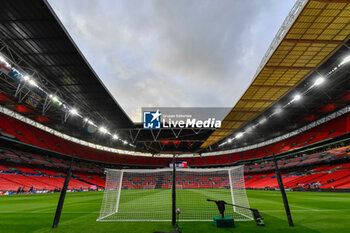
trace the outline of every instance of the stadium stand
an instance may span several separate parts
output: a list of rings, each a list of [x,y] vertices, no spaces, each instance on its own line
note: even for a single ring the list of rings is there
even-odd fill
[[[169,158],[149,157],[130,155],[123,155],[100,150],[77,144],[46,132],[4,114],[0,114],[0,132],[3,137],[10,138],[29,145],[60,153],[67,157],[74,156],[83,160],[75,162],[73,166],[74,177],[70,183],[69,190],[88,190],[91,186],[104,187],[103,172],[103,166],[107,163],[109,167],[126,165],[130,166],[165,167],[169,162]],[[289,152],[315,144],[325,144],[330,140],[348,132],[350,127],[349,114],[346,114],[297,135],[269,145],[241,152],[210,156],[183,157],[182,160],[188,162],[189,166],[199,167],[228,165],[240,162],[246,163],[245,169],[246,187],[257,189],[274,189],[278,186],[274,173],[274,167],[272,161],[267,160],[272,153],[277,154],[285,152]],[[350,146],[342,145],[311,152],[298,154],[284,158],[278,162],[279,167],[283,172],[283,180],[286,188],[295,189],[345,189],[350,188],[350,163],[345,163],[350,157]],[[32,185],[34,190],[58,191],[63,184],[65,172],[70,163],[63,159],[46,155],[24,152],[18,150],[0,149],[0,191],[16,191],[20,187],[24,187],[28,191]],[[197,180],[193,177],[184,177],[182,181],[176,184],[180,187],[194,188],[217,187],[222,187],[226,185],[225,181],[219,180]],[[157,186],[157,180],[148,179],[142,180],[127,180],[124,188],[153,188]],[[163,188],[170,188],[172,184],[170,179]],[[304,168],[312,167],[311,171],[303,171]],[[104,165],[99,166],[96,161],[100,162]]]
[[[350,146],[342,146],[342,147],[330,149],[326,151],[309,154],[283,159],[278,162],[279,167],[284,171],[283,176],[284,187],[296,190],[301,189],[305,190],[312,189],[345,189],[350,188],[350,163],[341,163],[341,161],[348,161],[350,157]],[[34,190],[47,191],[58,191],[64,182],[65,170],[68,166],[63,159],[39,155],[12,150],[1,150],[0,157],[2,162],[6,161],[5,165],[0,165],[0,189],[1,193],[8,191],[16,191],[19,187],[23,187],[28,191],[32,185]],[[69,186],[69,190],[89,190],[90,186],[104,187],[103,171],[100,166],[93,163],[79,161],[74,163],[73,167],[74,175]],[[250,165],[245,166],[245,173],[246,187],[254,189],[275,189],[278,185],[274,173],[274,167],[272,162],[264,161],[263,163]],[[224,187],[227,185],[227,181],[218,179],[215,177],[208,178],[182,177],[180,182],[177,183],[178,187],[191,188],[201,188]],[[146,177],[144,180],[129,178],[124,183],[124,188],[142,189],[155,188],[157,184],[157,178]],[[168,188],[172,186],[172,182],[170,177],[164,177],[167,181],[162,188]],[[226,156],[216,161],[228,161],[229,157]],[[340,162],[340,164],[332,165],[322,165],[325,163],[333,163]],[[201,157],[202,161],[211,161],[217,158],[212,157],[211,160],[206,160]],[[287,172],[292,167],[293,171]],[[310,170],[310,166],[315,166],[311,169]],[[297,168],[299,172],[294,171]]]
[[[348,168],[344,169],[336,168],[332,170],[328,170],[329,166],[321,167],[314,170],[308,174],[294,174],[295,172],[288,173],[283,175],[283,183],[286,188],[295,189],[300,189],[298,188],[307,189],[313,188],[322,189],[339,189],[350,188],[350,169]],[[267,173],[269,174],[251,175],[247,175],[245,176],[247,188],[268,189],[274,189],[278,187],[277,181],[273,173]],[[346,166],[350,166],[350,164],[346,164]]]
[[[84,159],[119,164],[158,166],[164,166],[168,163],[169,159],[165,158],[147,158],[140,156],[133,156],[116,154],[111,152],[102,151],[68,141],[55,136],[3,114],[0,114],[0,132],[15,136],[19,141],[57,152],[69,155],[74,155]],[[341,135],[349,131],[350,125],[350,114],[346,114],[300,134],[276,143],[258,148],[238,153],[230,154],[225,154],[218,156],[211,156],[191,158],[184,158],[190,165],[202,166],[224,164],[229,164],[234,163],[240,160],[244,160],[255,159],[270,155],[292,150]],[[30,162],[35,163],[50,164],[46,160],[34,159]],[[313,161],[312,158],[309,158],[302,163],[308,163]],[[12,159],[19,159],[16,155]],[[23,160],[23,156],[19,156]],[[293,166],[289,164],[288,166]]]

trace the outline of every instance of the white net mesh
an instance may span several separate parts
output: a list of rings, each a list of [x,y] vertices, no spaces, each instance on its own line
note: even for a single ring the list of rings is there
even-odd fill
[[[98,221],[171,221],[172,209],[172,168],[161,169],[117,170],[106,169],[106,186],[100,213]],[[250,207],[248,201],[245,190],[243,171],[243,166],[215,169],[202,169],[176,168],[176,208],[180,208],[181,212],[180,217],[180,221],[208,221],[212,220],[213,216],[219,216],[219,212],[215,203],[206,201],[207,198],[216,200],[220,200],[246,207]],[[226,206],[225,215],[233,217],[236,221],[253,220],[252,213],[248,210]]]

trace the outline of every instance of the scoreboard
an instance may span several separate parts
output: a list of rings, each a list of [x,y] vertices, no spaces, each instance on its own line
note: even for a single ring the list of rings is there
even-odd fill
[[[178,161],[180,162],[175,162],[175,166],[181,168],[187,168],[188,166],[187,161],[180,161],[182,162]],[[170,164],[169,162],[169,167],[172,168],[173,166],[173,162],[171,162]]]

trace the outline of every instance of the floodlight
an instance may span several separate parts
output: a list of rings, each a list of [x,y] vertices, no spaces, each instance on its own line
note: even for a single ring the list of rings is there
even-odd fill
[[[10,65],[9,64],[3,56],[0,56],[0,62],[4,63],[5,65],[5,66],[9,67]]]
[[[262,118],[259,123],[260,124],[262,124],[266,122],[268,120],[266,118]]]
[[[225,144],[229,142],[227,141],[225,142],[224,142],[220,144],[219,143],[219,147],[223,146]]]
[[[314,83],[315,86],[321,85],[325,80],[323,77],[320,77],[316,79]]]
[[[50,95],[50,97],[53,101],[58,102],[59,102],[59,101],[57,97],[58,96]]]
[[[78,111],[74,108],[73,108],[69,110],[72,115],[78,115]]]
[[[125,140],[125,141],[122,142],[125,144],[129,143]]]
[[[346,63],[350,62],[350,55],[346,56],[340,64],[341,65],[345,64]]]
[[[301,95],[300,94],[296,94],[293,99],[293,101],[297,101],[301,99]]]
[[[30,78],[29,83],[32,87],[33,86],[38,87],[37,82],[36,84],[35,80],[31,79]]]
[[[94,125],[94,123],[90,120],[87,121],[87,122],[92,125]]]
[[[232,142],[232,139],[228,139],[227,142],[230,143]]]
[[[108,131],[105,127],[101,126],[99,129],[99,131],[103,133],[107,133]]]
[[[118,135],[114,134],[113,137],[114,140],[117,140],[119,138]]]
[[[24,77],[23,75],[23,79],[26,81],[30,81],[31,80],[29,76],[25,75]]]
[[[84,122],[88,122],[89,120],[90,119],[86,118],[85,117]]]
[[[282,108],[278,107],[275,111],[274,113],[276,114],[280,114],[282,112]]]
[[[237,133],[235,137],[236,138],[240,138],[244,135],[243,134],[242,132],[238,133]]]

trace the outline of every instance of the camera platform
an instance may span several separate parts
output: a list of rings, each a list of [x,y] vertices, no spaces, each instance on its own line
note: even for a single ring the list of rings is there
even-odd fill
[[[226,216],[223,218],[220,216],[217,216],[213,217],[213,223],[216,227],[221,228],[227,228],[234,227],[234,221],[232,217]]]

